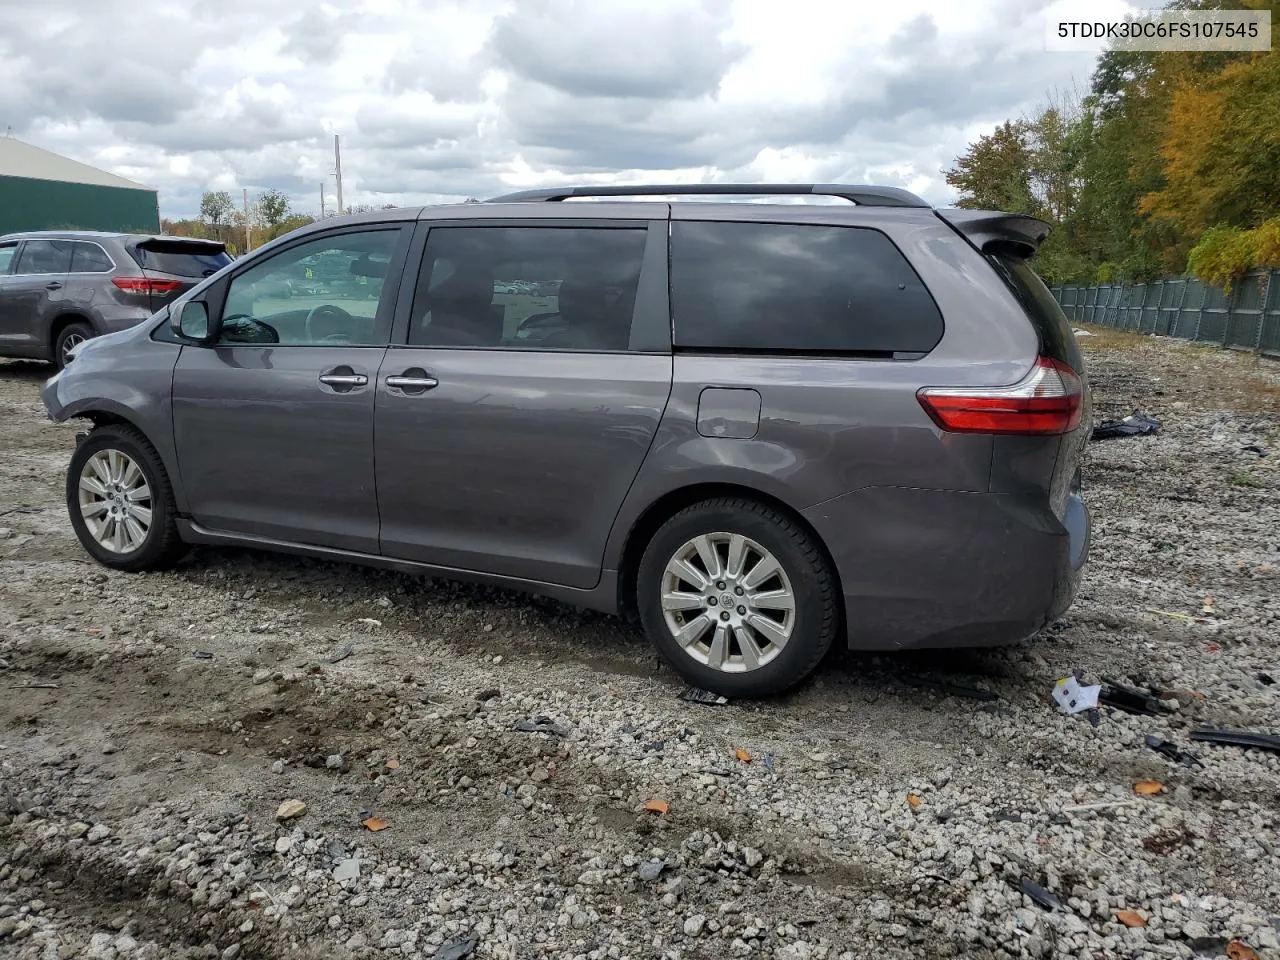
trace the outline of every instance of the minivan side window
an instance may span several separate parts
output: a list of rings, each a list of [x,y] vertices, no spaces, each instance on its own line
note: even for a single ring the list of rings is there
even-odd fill
[[[70,271],[72,248],[72,243],[68,241],[40,239],[26,241],[23,245],[14,272],[22,275],[45,274],[64,274]]]
[[[942,316],[924,284],[889,238],[877,230],[856,227],[735,222],[685,222],[672,223],[670,276],[675,346],[679,348],[745,352],[883,356],[931,351],[943,333]]]
[[[17,250],[17,243],[0,246],[0,275],[7,275],[10,271],[11,265]]]
[[[410,346],[612,352],[628,350],[648,226],[622,228],[574,226],[520,227],[432,227],[428,238],[411,312]]]
[[[98,273],[109,272],[113,267],[113,263],[103,249],[97,243],[83,242],[72,242],[73,249],[70,272],[75,273]]]
[[[398,224],[395,228],[335,234],[292,246],[246,269],[231,280],[226,297],[219,342],[230,344],[328,345],[332,344],[384,346],[387,342],[386,330],[378,322],[380,311],[389,306],[383,287],[401,230]]]

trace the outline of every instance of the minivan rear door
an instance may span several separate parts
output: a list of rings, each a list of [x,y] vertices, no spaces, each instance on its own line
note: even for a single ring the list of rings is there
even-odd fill
[[[125,243],[128,251],[142,271],[144,283],[138,283],[135,292],[147,296],[151,310],[155,312],[232,261],[223,243],[209,240],[173,237],[144,237]]]
[[[410,261],[417,288],[408,283],[397,314],[397,328],[378,377],[374,441],[382,555],[462,570],[586,589],[598,585],[608,536],[656,433],[671,391],[672,364],[667,281],[667,209],[611,213],[595,203],[574,205],[563,219],[442,220],[431,225]],[[580,208],[592,208],[590,215],[569,219]]]

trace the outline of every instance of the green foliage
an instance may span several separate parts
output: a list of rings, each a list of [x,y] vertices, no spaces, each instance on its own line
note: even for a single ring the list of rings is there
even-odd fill
[[[1247,231],[1221,223],[1205,231],[1188,256],[1188,266],[1191,273],[1204,282],[1220,287],[1229,292],[1233,282],[1257,263],[1258,255],[1256,231]]]
[[[225,191],[207,191],[202,196],[200,210],[200,218],[216,229],[227,221],[234,210],[234,203],[229,192]]]
[[[261,194],[257,202],[257,210],[262,224],[265,228],[268,240],[280,234],[279,228],[289,214],[290,203],[286,195],[279,190],[269,189]]]

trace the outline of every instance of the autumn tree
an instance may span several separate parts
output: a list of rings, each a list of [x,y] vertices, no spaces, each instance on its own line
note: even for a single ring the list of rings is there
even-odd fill
[[[256,206],[260,222],[264,230],[265,235],[264,240],[273,239],[280,234],[280,227],[289,214],[290,204],[288,197],[281,191],[274,189],[268,189],[259,196]]]
[[[232,216],[235,208],[230,193],[226,191],[207,191],[202,195],[200,209],[200,218],[210,226],[213,236],[221,238],[222,228]]]

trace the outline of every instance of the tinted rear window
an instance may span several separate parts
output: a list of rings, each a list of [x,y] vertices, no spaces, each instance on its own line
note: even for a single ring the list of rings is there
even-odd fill
[[[41,240],[26,240],[21,249],[14,272],[18,274],[60,274],[69,272],[71,262],[72,244],[64,240]]]
[[[987,257],[1016,297],[1036,329],[1040,339],[1042,354],[1066,363],[1077,371],[1083,370],[1083,361],[1069,321],[1049,289],[1024,258],[995,253]]]
[[[70,271],[75,273],[94,272],[106,272],[111,270],[113,266],[112,262],[101,246],[95,243],[85,242],[74,242],[72,246],[72,258]]]
[[[867,228],[751,223],[677,222],[672,225],[671,286],[675,346],[689,348],[789,353],[848,354],[883,354],[930,351],[942,337],[943,319],[927,289],[892,242],[882,233]]]
[[[147,242],[136,247],[133,252],[138,262],[145,270],[185,277],[198,278],[210,276],[233,260],[225,251],[218,251],[214,248],[192,244]]]

